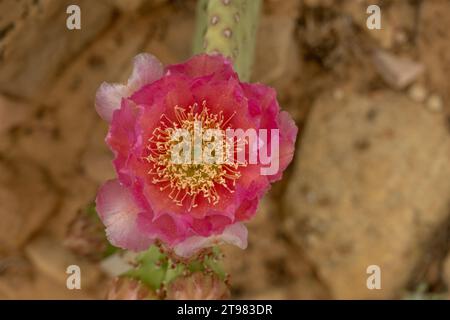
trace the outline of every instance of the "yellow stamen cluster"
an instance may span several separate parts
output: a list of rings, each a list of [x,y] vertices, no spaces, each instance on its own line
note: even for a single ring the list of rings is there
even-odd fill
[[[193,138],[195,123],[202,123],[202,130],[213,129],[220,130],[224,133],[229,127],[229,123],[234,114],[226,119],[222,112],[211,114],[204,100],[202,105],[194,104],[185,108],[178,106],[174,107],[175,119],[169,119],[164,113],[161,117],[160,126],[153,130],[148,146],[150,154],[146,159],[152,166],[148,173],[153,176],[152,183],[161,185],[160,190],[170,189],[169,196],[178,206],[183,206],[184,201],[189,201],[188,210],[196,207],[200,195],[212,204],[218,204],[220,197],[217,187],[221,186],[230,192],[234,192],[236,181],[240,176],[239,167],[247,164],[238,162],[214,163],[180,163],[173,163],[171,155],[172,146],[179,142],[172,138],[174,133],[177,129],[183,129],[188,131]],[[223,146],[225,151],[227,146],[224,142]],[[202,140],[203,148],[205,143]]]

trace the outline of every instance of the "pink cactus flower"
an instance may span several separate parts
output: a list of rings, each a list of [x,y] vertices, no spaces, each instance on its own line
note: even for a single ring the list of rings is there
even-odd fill
[[[261,84],[242,83],[233,69],[231,61],[219,55],[200,54],[183,63],[165,67],[151,54],[140,54],[134,58],[134,69],[126,85],[102,83],[96,94],[96,109],[100,116],[110,124],[106,141],[115,155],[114,164],[118,178],[105,183],[99,190],[96,201],[98,213],[106,227],[108,239],[113,245],[135,251],[144,250],[157,239],[173,250],[179,256],[188,257],[205,247],[224,242],[231,243],[243,249],[247,246],[247,230],[243,223],[254,216],[259,202],[274,181],[279,180],[293,157],[297,128],[288,113],[281,111],[273,89]],[[177,127],[192,130],[193,121],[201,119],[202,126],[223,130],[227,128],[242,129],[279,129],[278,170],[271,175],[262,175],[260,169],[264,165],[239,162],[228,164],[175,164],[170,162],[169,149],[172,141],[170,135]]]

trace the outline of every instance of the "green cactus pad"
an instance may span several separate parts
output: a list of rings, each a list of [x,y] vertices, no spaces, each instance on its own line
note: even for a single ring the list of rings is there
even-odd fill
[[[220,262],[221,253],[219,248],[214,248],[211,255],[206,256],[199,260],[194,260],[187,263],[177,263],[171,260],[166,253],[162,252],[159,247],[153,245],[148,250],[143,252],[137,257],[136,262],[137,266],[123,274],[122,276],[129,277],[138,280],[151,289],[155,291],[167,285],[179,277],[190,273],[199,272],[205,272],[207,271],[215,273],[221,280],[226,280],[226,275]]]
[[[236,70],[243,81],[249,81],[253,61],[256,33],[261,4],[261,0],[199,0],[197,7],[197,18],[196,33],[194,39],[194,53],[219,53],[232,59]]]

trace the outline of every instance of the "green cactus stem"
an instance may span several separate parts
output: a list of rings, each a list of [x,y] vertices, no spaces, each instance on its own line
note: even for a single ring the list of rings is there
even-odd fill
[[[236,70],[243,81],[249,81],[253,61],[256,33],[261,5],[261,0],[199,0],[197,6],[196,29],[194,39],[194,53],[219,53],[232,59]]]
[[[152,245],[149,249],[139,254],[136,260],[136,266],[123,274],[122,277],[130,278],[138,281],[141,283],[161,298],[164,298],[164,292],[168,285],[175,280],[193,273],[198,272],[208,274],[213,274],[221,281],[227,282],[228,277],[224,270],[220,260],[221,256],[220,248],[216,247],[212,248],[207,255],[191,260],[183,262],[173,260],[166,252],[156,245]]]

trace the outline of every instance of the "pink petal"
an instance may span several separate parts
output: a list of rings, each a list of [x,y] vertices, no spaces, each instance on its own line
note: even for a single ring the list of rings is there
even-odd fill
[[[142,53],[137,55],[134,59],[134,64],[132,74],[129,79],[127,85],[129,89],[133,92],[139,89],[145,85],[149,84],[161,78],[163,75],[164,68],[160,61],[154,56],[150,54],[146,53]]]
[[[104,81],[99,88],[96,93],[95,103],[95,107],[97,112],[101,118],[108,122],[111,122],[113,113],[115,110],[120,108],[122,98],[128,96],[128,87],[120,84],[111,84]]]
[[[258,198],[254,198],[250,200],[248,200],[243,202],[237,210],[235,214],[236,219],[240,221],[243,221],[248,220],[256,214],[256,210],[257,210],[260,199]]]
[[[118,177],[121,183],[127,186],[131,185],[136,173],[132,169],[136,168],[142,161],[139,149],[141,145],[139,136],[135,131],[136,122],[138,110],[136,105],[129,99],[122,99],[122,104],[121,108],[114,112],[113,118],[110,124],[110,128],[107,136],[106,141],[115,156],[113,163],[115,167]]]
[[[109,241],[115,246],[130,250],[139,251],[147,249],[153,243],[153,239],[146,236],[138,229],[137,222],[137,216],[142,211],[136,204],[131,193],[117,180],[109,180],[99,190],[96,201],[96,208],[98,213],[106,228],[106,233]]]
[[[227,58],[221,55],[217,54],[215,55],[202,54],[194,56],[185,62],[179,64],[171,65],[167,67],[168,74],[183,74],[193,78],[196,78],[211,75],[213,76],[213,79],[220,80],[227,80],[230,78],[238,78],[237,74],[234,72],[232,62]]]
[[[280,128],[281,133],[283,133],[283,135],[290,144],[294,144],[295,142],[298,131],[298,127],[296,126],[295,122],[287,111],[282,111],[279,116]]]
[[[95,105],[97,112],[102,118],[108,122],[111,122],[113,113],[115,110],[120,108],[122,98],[127,98],[144,85],[149,84],[162,77],[163,73],[163,67],[160,61],[152,55],[147,53],[138,54],[134,59],[134,64],[132,73],[126,85],[118,84],[102,83],[96,94]]]
[[[280,167],[278,173],[272,176],[269,176],[269,181],[273,182],[281,179],[283,172],[292,160],[294,155],[295,149],[295,144],[298,131],[298,128],[288,112],[282,111],[279,115],[278,122],[279,120],[280,134],[280,151],[279,156],[280,158],[279,163]]]
[[[175,253],[179,256],[187,258],[191,256],[201,249],[224,243],[232,244],[244,250],[247,246],[247,238],[248,232],[246,227],[241,223],[236,223],[225,228],[222,234],[218,235],[214,235],[209,237],[193,236],[178,244],[174,248]]]

